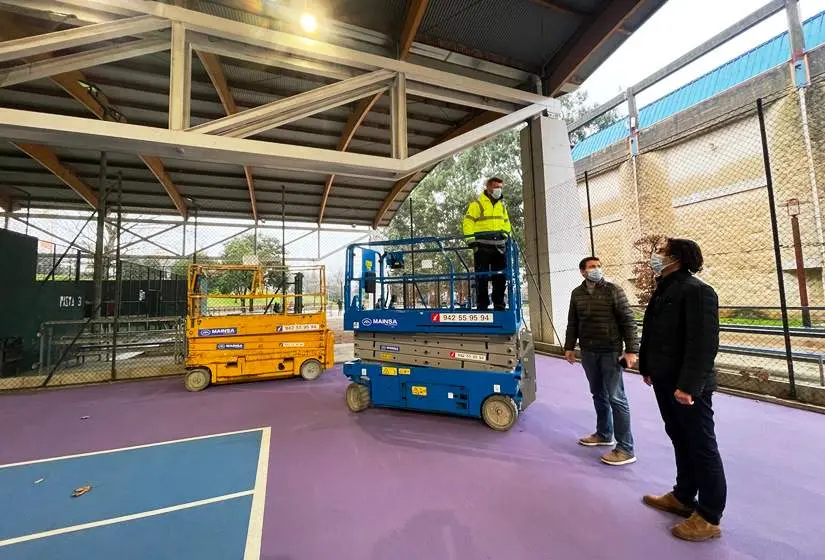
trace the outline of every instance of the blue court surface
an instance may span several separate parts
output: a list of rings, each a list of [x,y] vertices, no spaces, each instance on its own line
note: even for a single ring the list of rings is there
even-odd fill
[[[251,430],[0,466],[0,559],[138,559],[195,558],[200,559],[259,559],[269,450],[269,428]],[[89,485],[92,489],[80,497],[72,497],[73,490]]]

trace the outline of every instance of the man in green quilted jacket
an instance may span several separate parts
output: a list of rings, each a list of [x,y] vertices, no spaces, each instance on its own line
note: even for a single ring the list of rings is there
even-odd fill
[[[571,364],[575,362],[575,348],[577,340],[581,350],[582,362],[589,384],[597,416],[596,432],[579,440],[579,444],[590,447],[607,446],[615,448],[601,457],[602,462],[615,466],[627,465],[636,461],[630,423],[630,411],[623,383],[623,367],[634,367],[639,349],[639,340],[635,317],[624,291],[617,285],[605,280],[600,260],[594,256],[581,260],[579,268],[584,280],[571,294],[565,345],[565,357]]]

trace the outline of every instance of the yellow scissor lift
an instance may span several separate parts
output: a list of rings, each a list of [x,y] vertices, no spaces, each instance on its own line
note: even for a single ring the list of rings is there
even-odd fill
[[[332,331],[327,328],[325,270],[323,266],[288,268],[279,266],[206,264],[192,264],[188,274],[188,315],[186,321],[186,366],[185,385],[189,391],[200,391],[211,385],[300,376],[308,380],[315,379],[334,364],[334,340]],[[210,286],[231,284],[233,293],[210,293]],[[308,293],[303,292],[304,282],[309,278],[319,290]],[[273,288],[280,281],[281,286],[277,291]],[[291,294],[286,285],[292,285]]]

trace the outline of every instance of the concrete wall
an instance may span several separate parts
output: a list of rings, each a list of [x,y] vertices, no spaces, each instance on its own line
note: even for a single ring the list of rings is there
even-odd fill
[[[647,233],[695,239],[702,247],[707,262],[702,277],[717,289],[723,305],[768,307],[779,305],[778,286],[761,139],[756,111],[756,98],[763,98],[781,250],[781,258],[789,305],[799,305],[791,222],[785,203],[793,197],[801,201],[799,220],[810,305],[825,306],[822,275],[824,245],[822,219],[817,220],[815,200],[818,196],[821,217],[825,176],[825,73],[825,54],[825,48],[809,53],[814,83],[806,95],[810,150],[807,146],[800,101],[785,65],[640,132],[640,156],[631,158],[626,141],[576,162],[582,217],[588,223],[584,173],[588,173],[596,253],[604,260],[607,274],[634,296],[633,263],[641,259],[632,243]]]

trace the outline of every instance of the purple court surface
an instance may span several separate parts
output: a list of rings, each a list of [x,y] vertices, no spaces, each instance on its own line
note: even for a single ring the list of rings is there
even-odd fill
[[[344,401],[345,380],[338,367],[314,383],[296,380],[213,387],[201,393],[186,393],[181,379],[166,379],[0,396],[0,465],[270,426],[269,459],[260,557],[269,560],[465,560],[728,559],[825,559],[825,416],[724,395],[716,396],[718,434],[729,481],[729,499],[721,540],[698,544],[676,541],[668,531],[675,518],[646,508],[639,502],[643,493],[669,490],[674,472],[673,458],[650,390],[634,375],[626,376],[639,462],[626,468],[607,467],[597,460],[602,450],[579,447],[575,438],[593,431],[594,413],[581,367],[543,356],[539,360],[539,397],[509,433],[497,433],[474,420],[375,409],[349,414]],[[201,458],[203,470],[223,468],[228,450]],[[235,523],[228,517],[203,518],[202,532],[216,532],[214,524]],[[242,467],[253,471],[258,447],[251,447]],[[126,467],[119,482],[129,486],[134,470]],[[153,529],[159,535],[175,530],[171,514],[167,526]],[[1,515],[14,515],[16,505],[3,502]],[[187,559],[186,551],[177,550],[173,556]]]

